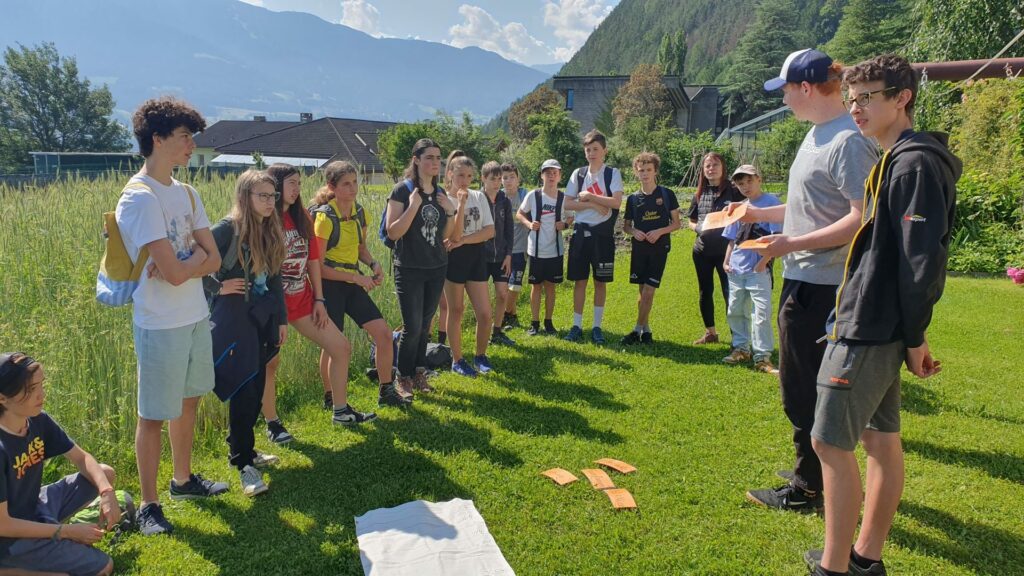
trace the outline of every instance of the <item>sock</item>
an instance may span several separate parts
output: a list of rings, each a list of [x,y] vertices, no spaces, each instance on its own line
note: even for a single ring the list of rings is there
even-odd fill
[[[870,568],[872,564],[879,563],[881,562],[881,559],[875,560],[869,559],[864,557],[857,553],[855,549],[851,549],[851,560],[858,566],[866,570]]]
[[[642,333],[648,333],[648,334],[652,333],[652,331],[649,324],[646,324],[642,326]]]
[[[553,322],[552,319],[545,319],[544,322],[545,328],[549,330],[554,330]]]
[[[532,320],[534,321],[531,321],[531,325],[535,330],[539,330],[540,326],[540,321],[536,320]]]
[[[267,420],[266,424],[269,428],[272,424],[281,424],[281,421],[278,417],[277,419]]]
[[[442,345],[446,343],[447,336],[447,332],[445,331],[439,331],[438,334],[438,343],[442,344]]]
[[[582,325],[583,317],[582,313],[574,313],[573,318],[573,326],[577,327],[582,329]]]
[[[643,332],[643,325],[637,323],[632,331],[638,334],[642,334]]]
[[[353,411],[348,404],[340,407],[336,405],[333,407],[334,415],[341,415]]]
[[[593,327],[600,328],[602,323],[604,310],[604,306],[595,306],[593,310]]]
[[[502,329],[498,326],[493,326],[492,330],[492,334],[495,336],[499,335],[502,333]]]

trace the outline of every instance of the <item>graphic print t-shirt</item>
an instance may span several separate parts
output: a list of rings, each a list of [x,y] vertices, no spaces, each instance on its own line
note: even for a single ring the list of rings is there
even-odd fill
[[[519,208],[520,212],[530,215],[531,221],[541,221],[540,233],[530,230],[527,242],[527,254],[539,258],[552,258],[563,254],[562,235],[555,229],[557,197],[551,197],[543,194],[542,190],[538,189],[528,193]],[[536,212],[536,195],[541,195],[542,201],[542,210],[540,216]]]
[[[671,222],[671,211],[680,209],[678,201],[674,192],[658,185],[650,195],[644,194],[642,190],[630,195],[627,199],[624,211],[624,219],[632,222],[633,228],[643,232],[647,232],[668,226]],[[639,242],[634,238],[631,243],[634,250],[656,249],[660,251],[668,251],[670,247],[670,235],[666,234],[660,237],[654,245],[645,241]]]
[[[166,238],[170,243],[178,259],[185,260],[191,256],[194,243],[193,231],[211,227],[199,194],[194,194],[195,206],[194,214],[188,191],[182,183],[174,179],[169,187],[148,176],[136,175],[129,182],[116,207],[115,217],[129,255],[135,261],[142,247],[154,241]],[[208,315],[208,307],[200,278],[192,278],[177,286],[143,273],[138,287],[133,294],[133,322],[141,328],[149,330],[177,328],[198,322]],[[145,184],[148,189],[132,184]]]
[[[475,190],[468,190],[468,197],[464,212],[463,237],[473,234],[488,226],[494,226],[493,217],[490,210],[489,202],[483,192]]]
[[[297,314],[300,310],[307,311],[311,306],[313,292],[307,276],[308,261],[320,259],[319,242],[307,242],[300,234],[289,212],[283,212],[283,226],[285,233],[285,258],[282,264],[281,273],[283,287],[289,320],[297,319]]]
[[[565,193],[566,197],[577,198],[580,191],[577,187],[578,172],[582,169],[585,173],[582,190],[601,196],[611,196],[615,192],[624,190],[621,172],[617,169],[612,168],[611,191],[605,190],[604,171],[606,167],[602,166],[593,176],[587,167],[580,168],[574,171],[566,184]],[[599,210],[592,208],[576,211],[575,222],[580,224],[595,225],[605,222],[611,217],[611,210],[602,215]]]
[[[28,419],[28,430],[26,436],[16,436],[0,428],[0,464],[3,468],[0,478],[0,502],[6,502],[9,515],[14,518],[34,521],[42,483],[44,460],[64,454],[74,446],[73,442],[48,414],[42,411],[39,415]],[[0,538],[0,557],[4,556],[8,547],[16,540],[12,538]]]
[[[408,268],[425,269],[435,269],[447,265],[449,255],[443,244],[445,227],[448,218],[444,208],[438,203],[438,195],[445,193],[439,186],[433,194],[424,198],[407,232],[396,241],[396,247],[393,253],[394,265]],[[389,197],[389,201],[395,201],[407,208],[410,202],[411,192],[404,181],[396,184]]]

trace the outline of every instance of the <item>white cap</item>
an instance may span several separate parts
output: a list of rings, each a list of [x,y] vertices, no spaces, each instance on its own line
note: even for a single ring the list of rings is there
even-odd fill
[[[542,173],[549,168],[555,168],[561,170],[562,168],[560,164],[557,160],[553,159],[548,159],[543,162],[540,171]]]

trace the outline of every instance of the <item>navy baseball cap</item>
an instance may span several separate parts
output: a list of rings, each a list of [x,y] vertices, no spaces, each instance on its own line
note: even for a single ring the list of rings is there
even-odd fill
[[[764,82],[764,88],[767,92],[780,89],[787,83],[799,83],[805,81],[809,83],[824,83],[828,78],[828,71],[833,61],[829,56],[815,49],[806,49],[790,53],[782,66],[779,76]]]

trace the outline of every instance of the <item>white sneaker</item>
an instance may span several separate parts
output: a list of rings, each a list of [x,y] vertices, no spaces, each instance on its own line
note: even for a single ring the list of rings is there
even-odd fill
[[[246,496],[253,497],[267,491],[268,487],[263,480],[262,473],[252,466],[245,466],[240,472],[240,478],[243,492]]]
[[[265,469],[269,467],[279,465],[280,459],[276,455],[261,453],[257,452],[256,456],[254,459],[253,466],[260,470]]]

